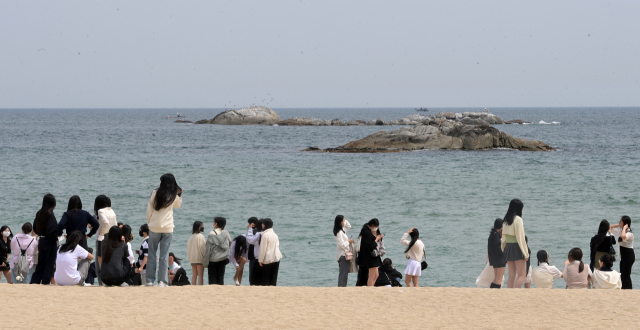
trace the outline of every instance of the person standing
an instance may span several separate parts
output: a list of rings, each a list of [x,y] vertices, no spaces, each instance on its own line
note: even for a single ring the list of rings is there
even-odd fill
[[[100,274],[100,267],[101,269],[103,251],[108,243],[105,239],[111,227],[117,225],[117,218],[115,213],[111,207],[111,201],[106,195],[98,195],[94,201],[94,216],[99,223],[97,232],[96,251],[97,262],[95,263],[96,271],[98,275],[98,284],[102,285]]]
[[[13,236],[11,229],[7,225],[0,227],[0,233],[2,233],[0,240],[0,275],[4,275],[5,278],[8,284],[12,284],[11,268],[10,264],[11,252],[11,243]]]
[[[341,214],[335,217],[333,231],[337,245],[337,257],[339,266],[338,287],[346,287],[348,282],[348,277],[350,260],[345,259],[349,253],[352,259],[354,254],[350,252],[350,247],[354,240],[347,237],[346,232],[351,229],[351,225]]]
[[[402,244],[407,246],[405,253],[406,258],[408,259],[408,263],[405,269],[405,284],[409,287],[419,287],[418,279],[421,274],[421,261],[424,256],[424,244],[419,238],[419,231],[412,227],[408,232],[404,234],[400,240]],[[410,236],[411,240],[406,239]]]
[[[248,220],[247,233],[246,238],[249,245],[248,257],[250,269],[249,270],[249,279],[250,285],[254,286],[262,284],[260,278],[261,274],[259,264],[257,257],[260,252],[260,242],[262,231],[262,221],[253,217]]]
[[[67,211],[64,212],[58,225],[57,235],[62,236],[64,232],[68,235],[77,230],[79,231],[88,238],[92,237],[97,232],[99,225],[98,221],[90,214],[86,211],[82,209],[82,203],[80,197],[75,195],[69,199]],[[88,235],[86,233],[88,224],[92,227]],[[83,249],[88,249],[88,246],[83,246]]]
[[[206,251],[206,240],[203,235],[204,227],[203,223],[200,221],[195,221],[192,230],[192,234],[187,242],[188,260],[192,268],[192,277],[193,285],[203,285],[203,278],[204,270],[203,261]]]
[[[50,284],[54,274],[58,241],[57,231],[58,223],[53,212],[56,206],[56,198],[51,194],[46,194],[43,198],[42,208],[36,214],[34,222],[35,225],[34,230],[40,237],[38,244],[38,263],[36,269],[33,273],[30,284]]]
[[[598,233],[592,237],[590,244],[590,268],[592,272],[596,269],[600,269],[600,265],[599,261],[602,256],[606,254],[615,254],[615,251],[613,247],[616,243],[615,237],[611,233],[610,223],[606,220],[602,220],[599,226]]]
[[[501,247],[502,241],[503,220],[498,218],[494,221],[494,225],[490,233],[488,240],[488,257],[490,266],[492,266],[494,271],[494,279],[489,288],[501,288],[506,265],[505,257]]]
[[[206,243],[205,251],[205,255],[203,259],[203,267],[208,267],[208,285],[224,285],[224,278],[226,266],[229,262],[228,256],[231,241],[230,234],[224,229],[226,225],[226,219],[223,217],[215,217],[213,225],[214,230],[209,233]]]
[[[148,259],[148,252],[149,248],[148,243],[149,228],[147,224],[143,224],[139,229],[139,236],[143,238],[140,249],[135,252],[139,255],[137,264],[135,272],[140,274],[141,278],[141,285],[146,285],[146,267]]]
[[[635,261],[635,256],[633,248],[633,240],[634,238],[632,230],[630,229],[631,221],[630,217],[625,215],[621,217],[619,224],[611,226],[613,234],[618,239],[620,254],[620,269],[622,285],[622,289],[632,289],[632,281],[630,276],[631,274],[632,267]]]
[[[525,238],[525,232],[522,218],[523,204],[519,199],[513,199],[510,203],[508,210],[504,218],[502,234],[505,238],[501,245],[509,269],[508,288],[521,288],[526,278],[527,273],[526,266],[526,262],[529,258],[528,247]]]
[[[261,269],[261,276],[262,286],[276,286],[279,269],[280,261],[283,258],[279,248],[279,239],[273,230],[273,221],[268,218],[262,220],[263,232],[261,242],[261,247],[259,257],[259,266]]]
[[[375,235],[380,224],[377,218],[372,219],[362,227],[360,235],[360,260],[361,266],[366,268],[368,277],[367,282],[367,286],[374,286],[379,274],[378,269],[382,264],[381,259],[378,253],[378,246],[377,242],[382,239],[382,235]]]
[[[149,248],[147,269],[146,276],[146,286],[153,286],[156,279],[156,270],[158,278],[158,287],[168,287],[168,276],[167,274],[169,250],[171,243],[174,225],[173,208],[180,208],[182,201],[182,189],[179,187],[173,174],[168,173],[161,176],[159,188],[153,191],[149,200],[147,212],[147,223],[149,227],[149,238],[148,242]]]
[[[22,233],[15,236],[11,241],[11,248],[12,252],[11,265],[12,272],[11,277],[11,283],[16,284],[20,283],[29,284],[33,273],[34,259],[34,254],[37,250],[38,241],[32,235],[32,224],[28,222],[22,225]],[[28,261],[29,271],[26,277],[22,274],[18,274],[19,269],[16,269],[16,265],[20,257],[23,250],[25,251],[25,255]]]

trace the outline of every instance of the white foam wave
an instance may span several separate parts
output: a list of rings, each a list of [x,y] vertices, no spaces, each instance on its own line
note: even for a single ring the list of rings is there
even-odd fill
[[[540,120],[538,124],[550,125],[553,124],[561,124],[560,122],[554,121],[553,121],[549,123],[542,120]]]

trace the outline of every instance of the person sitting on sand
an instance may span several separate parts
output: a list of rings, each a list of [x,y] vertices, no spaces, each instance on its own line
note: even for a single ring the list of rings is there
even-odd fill
[[[489,288],[501,288],[506,265],[505,257],[501,247],[503,220],[498,218],[494,221],[494,225],[490,233],[488,240],[488,247],[487,247],[489,263],[493,268],[494,272],[494,279]]]
[[[589,289],[593,276],[590,267],[585,267],[583,261],[582,263],[583,253],[580,248],[574,248],[570,250],[568,257],[563,270],[563,277],[565,280],[567,289]]]
[[[244,235],[238,235],[232,242],[230,246],[229,253],[229,259],[231,264],[235,266],[236,270],[234,277],[234,282],[236,286],[240,286],[242,281],[244,266],[247,261],[248,253],[248,246],[246,238]]]
[[[554,279],[557,278],[559,279],[563,277],[562,272],[554,266],[549,266],[549,256],[548,252],[544,250],[537,251],[538,266],[534,268],[531,272],[532,281],[537,288],[553,288]]]
[[[55,282],[59,285],[66,286],[72,286],[77,285],[84,286],[88,274],[90,263],[94,258],[92,254],[82,247],[82,241],[84,237],[84,244],[86,247],[86,239],[85,234],[77,230],[67,236],[66,242],[58,250],[56,260]],[[83,259],[79,262],[77,261]]]
[[[124,266],[129,262],[128,255],[128,249],[120,227],[114,226],[109,231],[106,238],[107,244],[103,252],[103,260],[102,267],[100,267],[99,275],[102,280],[102,283],[107,286],[128,286],[125,282],[128,277],[127,268]]]
[[[181,267],[181,263],[182,259],[176,257],[174,253],[170,251],[168,261],[168,275],[170,282],[172,286],[177,286],[190,285],[190,283],[185,270]]]
[[[424,244],[419,238],[419,231],[412,227],[408,232],[403,235],[400,242],[408,247],[405,252],[408,262],[404,272],[406,276],[405,281],[407,287],[419,287],[418,280],[421,275],[421,261],[424,256]],[[410,235],[411,240],[406,239]]]
[[[276,286],[278,276],[280,261],[283,258],[279,248],[279,238],[273,230],[273,221],[266,217],[262,222],[263,231],[261,236],[262,236],[260,253],[258,257],[259,265],[261,273],[261,286]]]
[[[402,278],[402,274],[393,267],[392,260],[388,258],[385,258],[382,263],[382,267],[379,267],[379,275],[376,281],[374,286],[379,287],[401,287],[400,282]]]
[[[615,258],[613,255],[606,254],[601,257],[599,261],[600,267],[594,271],[593,276],[593,289],[621,289],[622,287],[621,274],[616,271],[612,269]]]

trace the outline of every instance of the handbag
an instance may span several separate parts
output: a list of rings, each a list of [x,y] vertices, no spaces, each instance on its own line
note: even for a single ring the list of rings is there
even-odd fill
[[[379,257],[379,253],[377,249],[378,248],[374,249],[373,249],[370,254],[372,254],[370,255],[374,258]]]
[[[353,260],[354,257],[352,252],[346,252],[345,255],[345,259],[348,260]]]
[[[616,255],[616,251],[614,247],[613,246],[612,244],[609,249],[609,254],[612,255]],[[610,236],[612,237],[612,243],[615,244],[615,238],[614,236]]]
[[[423,257],[425,260],[421,262],[421,270],[423,270],[427,269],[428,265],[428,263],[426,261],[426,253],[424,249],[423,250]]]

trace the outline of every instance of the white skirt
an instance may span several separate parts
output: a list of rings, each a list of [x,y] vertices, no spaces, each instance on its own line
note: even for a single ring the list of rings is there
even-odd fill
[[[410,258],[404,272],[406,274],[404,275],[417,276],[421,276],[421,263]]]

